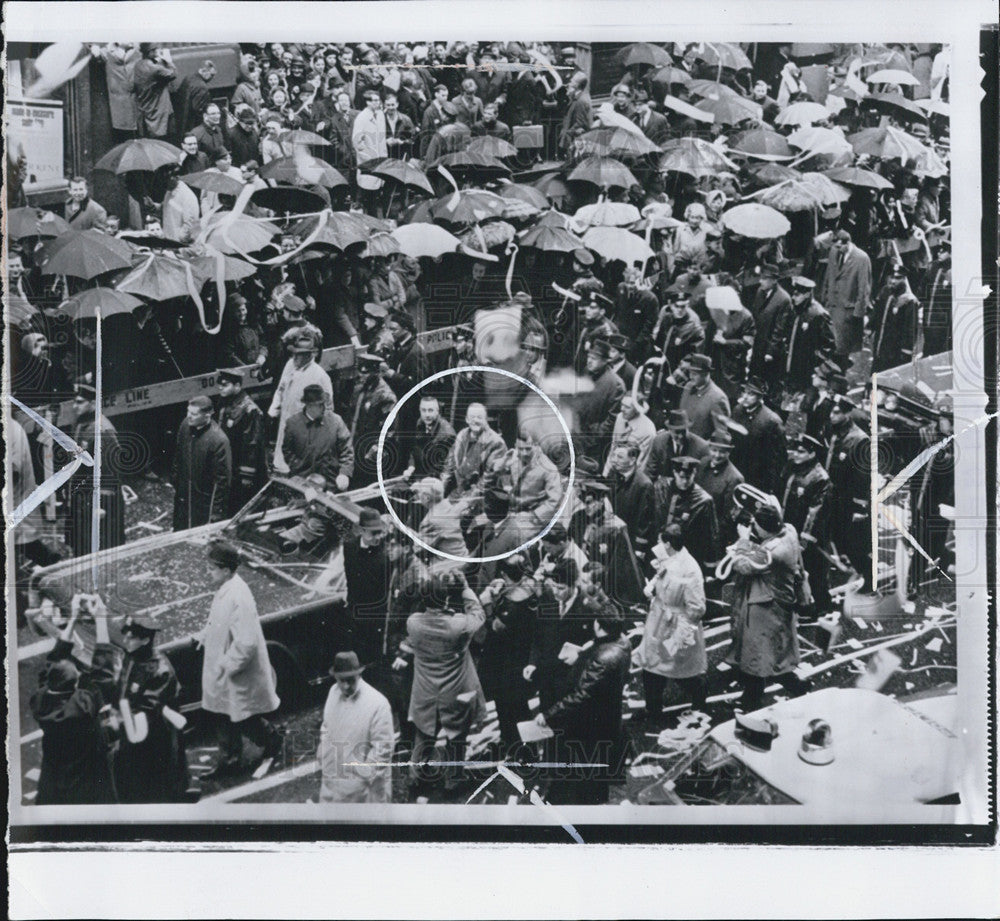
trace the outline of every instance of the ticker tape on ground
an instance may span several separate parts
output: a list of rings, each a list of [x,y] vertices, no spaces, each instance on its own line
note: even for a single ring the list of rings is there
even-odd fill
[[[136,387],[106,395],[102,402],[102,414],[113,416],[182,403],[202,394],[212,395],[218,391],[217,372],[209,373]],[[327,370],[337,369],[345,376],[352,376],[357,351],[351,344],[324,350],[319,363]],[[453,326],[417,334],[417,338],[427,353],[431,354],[451,348]],[[246,376],[245,390],[252,391],[274,383],[271,379],[259,380],[251,375],[257,368],[251,364],[240,368]],[[67,401],[58,405],[58,416],[55,424],[72,419],[72,401]]]

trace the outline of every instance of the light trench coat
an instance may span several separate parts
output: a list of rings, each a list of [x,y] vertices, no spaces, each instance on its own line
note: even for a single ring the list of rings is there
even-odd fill
[[[647,671],[673,679],[691,678],[707,671],[707,660],[702,623],[706,608],[703,574],[700,567],[685,547],[662,562],[660,569],[645,589],[651,601],[642,639],[636,653],[636,663]]]
[[[391,708],[386,698],[363,680],[359,680],[355,697],[345,698],[337,684],[332,687],[326,703],[320,733],[318,756],[322,771],[320,802],[365,803],[391,803],[391,760],[394,738]]]
[[[202,676],[202,706],[206,711],[225,714],[235,723],[256,715],[273,712],[280,704],[255,601],[249,587],[239,575],[235,574],[217,590],[213,599],[207,624],[199,638],[204,647],[204,660]]]

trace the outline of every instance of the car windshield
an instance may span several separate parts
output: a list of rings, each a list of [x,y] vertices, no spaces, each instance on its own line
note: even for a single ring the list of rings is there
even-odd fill
[[[697,745],[692,752],[641,792],[637,801],[645,805],[799,805],[796,801],[769,784],[714,739],[708,738]]]

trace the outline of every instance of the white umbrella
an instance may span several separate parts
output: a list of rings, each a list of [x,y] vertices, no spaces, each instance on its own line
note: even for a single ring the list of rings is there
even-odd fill
[[[444,228],[434,224],[417,223],[399,226],[391,232],[403,253],[414,258],[424,256],[436,258],[446,253],[455,252],[460,244],[460,240]]]
[[[852,145],[839,131],[827,128],[805,127],[797,130],[788,137],[788,143],[814,155],[825,154],[839,155],[845,153],[853,153]]]
[[[583,239],[586,246],[608,260],[619,260],[629,264],[645,262],[655,254],[642,238],[622,228],[612,227],[593,227],[584,234]]]
[[[574,215],[574,220],[578,227],[583,228],[597,226],[628,226],[641,218],[640,212],[635,206],[625,202],[612,202],[607,200],[581,207]]]
[[[902,70],[894,69],[877,71],[866,78],[868,83],[875,84],[882,84],[909,85],[915,86],[920,84],[920,80],[912,74]]]
[[[645,139],[645,135],[635,122],[615,111],[611,103],[605,102],[596,110],[595,119],[602,125],[621,128],[639,136]]]
[[[830,113],[825,106],[815,102],[794,102],[775,117],[775,125],[793,125],[797,126],[810,125],[818,121],[822,121],[830,117]]]
[[[737,205],[722,214],[720,220],[725,227],[740,235],[757,239],[769,239],[783,236],[791,229],[791,224],[785,216],[773,208],[759,203],[746,203]]]
[[[743,309],[739,294],[735,289],[729,286],[715,286],[705,289],[705,304],[716,326],[722,331],[726,328],[729,315]]]
[[[950,116],[950,104],[940,99],[919,99],[915,101],[918,105],[930,114],[938,114],[946,117]]]

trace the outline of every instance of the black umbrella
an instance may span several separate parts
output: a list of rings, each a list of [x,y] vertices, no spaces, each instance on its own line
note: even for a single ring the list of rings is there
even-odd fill
[[[278,185],[273,187],[265,187],[257,190],[251,195],[250,202],[255,205],[279,213],[290,214],[301,214],[321,211],[326,205],[321,196],[300,186],[286,185]]]

